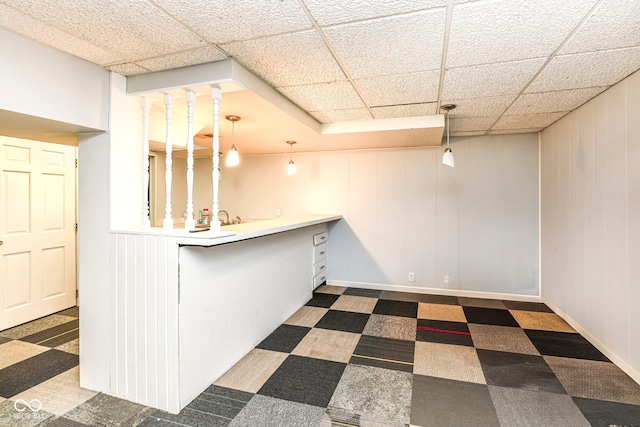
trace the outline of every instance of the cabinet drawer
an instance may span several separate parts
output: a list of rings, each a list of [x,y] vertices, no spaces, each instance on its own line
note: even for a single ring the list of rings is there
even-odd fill
[[[318,234],[315,234],[313,237],[314,245],[316,245],[316,246],[327,241],[328,239],[328,232],[326,231],[323,232]]]
[[[322,243],[314,247],[314,257],[313,261],[314,263],[319,261],[327,257],[327,243]]]
[[[314,289],[326,282],[327,278],[327,274],[326,273],[322,273],[314,277],[313,281],[313,285]]]
[[[321,273],[326,274],[327,268],[327,258],[325,258],[313,264],[313,276],[316,276]]]

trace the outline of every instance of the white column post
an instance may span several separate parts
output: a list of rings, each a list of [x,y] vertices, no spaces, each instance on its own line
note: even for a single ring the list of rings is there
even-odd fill
[[[141,227],[144,230],[149,230],[151,226],[149,214],[150,214],[149,199],[149,183],[150,179],[149,174],[149,113],[151,102],[147,97],[142,97],[141,101],[143,110],[143,169],[142,173],[143,183],[143,203]]]
[[[213,198],[212,211],[210,217],[210,230],[218,232],[220,231],[220,223],[218,214],[219,210],[218,196],[219,192],[219,138],[219,104],[222,96],[222,92],[219,85],[212,85],[213,116],[212,162],[213,162],[212,178]]]
[[[165,217],[163,221],[163,228],[166,230],[173,230],[173,224],[171,200],[172,176],[172,143],[171,139],[172,123],[172,109],[174,101],[174,97],[169,94],[164,94],[164,101],[166,109],[166,170],[165,174],[166,192]]]
[[[195,230],[195,225],[193,203],[194,160],[193,154],[194,148],[193,121],[193,110],[196,98],[195,93],[189,89],[186,93],[188,127],[187,140],[187,215],[184,226],[185,230]]]

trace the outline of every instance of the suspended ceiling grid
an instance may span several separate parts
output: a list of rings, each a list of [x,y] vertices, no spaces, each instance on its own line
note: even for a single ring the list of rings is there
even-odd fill
[[[0,0],[0,26],[39,42],[128,76],[233,58],[322,123],[429,115],[439,113],[440,104],[456,103],[459,107],[451,113],[451,136],[537,132],[640,68],[640,2],[633,0],[478,0],[474,1],[456,0],[214,0]]]

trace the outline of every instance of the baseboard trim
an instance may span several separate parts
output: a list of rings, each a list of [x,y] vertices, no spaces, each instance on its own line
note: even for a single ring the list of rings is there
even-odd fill
[[[443,295],[476,298],[480,298],[529,302],[542,302],[541,298],[536,295],[528,295],[488,292],[463,290],[457,289],[445,289],[386,284],[333,280],[328,280],[327,284],[332,286],[353,287],[378,290],[406,292],[435,295]]]
[[[640,384],[640,373],[609,349],[570,316],[557,306],[549,301],[542,301],[546,304],[557,314],[561,317],[572,327],[593,345],[622,370],[633,379],[636,383]]]

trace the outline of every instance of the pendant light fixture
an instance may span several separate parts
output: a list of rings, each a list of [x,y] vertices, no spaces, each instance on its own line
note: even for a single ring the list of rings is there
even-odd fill
[[[288,165],[287,170],[288,175],[292,175],[296,173],[296,166],[292,159],[292,148],[295,143],[296,145],[296,141],[286,141],[286,143],[290,145],[290,161]]]
[[[228,115],[224,117],[232,123],[232,146],[227,154],[226,161],[226,166],[231,167],[235,166],[239,164],[239,155],[234,143],[235,125],[237,121],[241,120],[241,117],[234,115]]]
[[[450,111],[456,108],[456,104],[446,104],[441,106],[441,109],[445,111],[447,137],[446,146],[443,157],[442,163],[453,168],[455,166],[453,154],[451,149],[449,145],[449,117]]]

